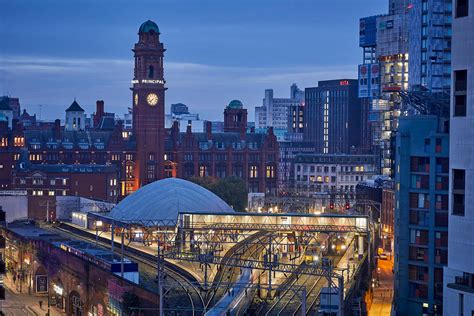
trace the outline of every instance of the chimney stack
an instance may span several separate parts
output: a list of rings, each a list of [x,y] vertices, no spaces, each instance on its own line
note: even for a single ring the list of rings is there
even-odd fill
[[[192,124],[191,122],[193,121],[189,120],[188,121],[186,132],[187,134],[191,134],[192,132]]]
[[[212,138],[212,122],[210,121],[206,121],[205,124],[205,129],[208,141],[209,140],[213,139]]]
[[[104,101],[102,100],[97,100],[96,103],[96,112],[94,116],[94,127],[96,127],[99,125],[102,118],[105,114],[104,109],[105,111]]]
[[[53,130],[55,139],[57,140],[61,138],[60,135],[60,131],[61,127],[60,120],[58,119],[56,119],[54,123],[54,127]]]

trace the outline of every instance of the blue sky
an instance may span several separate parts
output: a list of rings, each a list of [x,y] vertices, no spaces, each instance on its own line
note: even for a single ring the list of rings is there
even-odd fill
[[[169,89],[166,96],[167,112],[171,103],[182,102],[188,104],[192,112],[199,112],[204,119],[221,119],[224,106],[232,99],[240,99],[249,110],[253,121],[253,107],[260,105],[266,88],[275,88],[275,96],[287,97],[290,85],[295,82],[302,88],[316,85],[318,80],[346,77],[356,77],[356,70],[362,55],[358,43],[358,25],[360,17],[387,12],[387,0],[165,0],[69,0],[0,0],[2,15],[0,19],[0,93],[19,97],[23,107],[34,113],[39,110],[38,104],[42,104],[42,119],[63,117],[63,111],[75,98],[89,112],[93,112],[96,99],[104,99],[107,111],[123,114],[131,103],[130,82],[132,78],[133,57],[131,49],[136,41],[138,28],[143,21],[150,19],[158,24],[165,47],[165,77]]]

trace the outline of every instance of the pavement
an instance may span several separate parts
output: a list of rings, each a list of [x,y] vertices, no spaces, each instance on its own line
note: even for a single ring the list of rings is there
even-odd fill
[[[373,290],[373,297],[372,304],[368,313],[369,316],[391,316],[393,294],[394,276],[392,271],[393,269],[393,260],[378,260],[378,266],[379,286],[376,286]]]
[[[6,297],[5,301],[0,301],[0,310],[4,312],[7,315],[13,315],[38,316],[47,315],[48,308],[47,305],[47,296],[42,296],[28,295],[27,291],[23,291],[24,293],[18,292],[11,279],[8,275],[3,278],[6,291]],[[63,313],[52,307],[50,309],[50,316],[57,316],[66,315],[66,313]],[[39,301],[43,301],[42,307],[39,306]]]

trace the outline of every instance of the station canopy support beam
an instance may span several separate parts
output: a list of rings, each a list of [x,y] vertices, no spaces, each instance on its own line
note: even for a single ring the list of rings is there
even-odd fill
[[[335,225],[309,225],[287,224],[269,224],[247,223],[217,223],[205,226],[199,228],[195,227],[194,230],[204,229],[217,230],[240,230],[255,231],[259,230],[274,231],[310,232],[329,233],[349,233],[351,232],[363,234],[367,233],[367,229],[355,226]]]

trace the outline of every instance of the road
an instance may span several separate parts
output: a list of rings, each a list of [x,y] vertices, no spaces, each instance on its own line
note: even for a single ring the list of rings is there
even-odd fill
[[[392,307],[393,287],[393,261],[389,260],[378,260],[378,267],[379,283],[380,285],[374,288],[374,292],[372,304],[368,314],[371,316],[390,316]]]
[[[10,278],[5,276],[3,280],[6,292],[6,298],[4,301],[0,301],[0,310],[6,314],[4,315],[23,315],[27,316],[46,315],[47,311],[47,297],[40,297],[33,295],[29,295],[26,293],[19,293],[13,290],[14,287]],[[66,315],[55,308],[51,307],[50,312],[50,316],[55,316]],[[39,303],[40,299],[43,303],[40,309]]]
[[[41,298],[30,295],[24,294],[18,294],[14,293],[7,288],[6,291],[6,301],[0,301],[0,310],[4,312],[6,316],[7,315],[14,315],[12,316],[21,315],[29,316],[44,315],[47,313],[46,298]],[[56,309],[51,308],[51,316],[62,315]],[[39,300],[43,301],[42,309],[40,309],[39,304]]]

